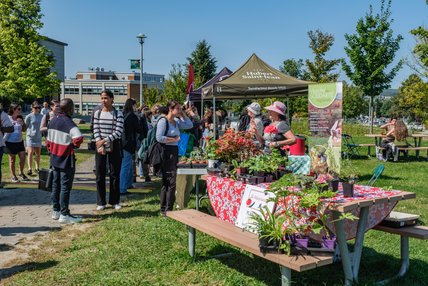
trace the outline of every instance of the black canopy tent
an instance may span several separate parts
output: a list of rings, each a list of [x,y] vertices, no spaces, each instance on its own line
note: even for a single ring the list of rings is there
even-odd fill
[[[213,84],[212,87],[208,87],[202,88],[202,99],[212,99],[214,112],[215,114],[215,100],[254,99],[276,97],[290,97],[302,95],[307,95],[308,86],[311,82],[298,79],[287,75],[270,66],[260,59],[256,54],[252,54],[250,58],[237,70],[224,80]],[[217,124],[214,121],[214,126]],[[215,137],[215,128],[214,135]]]
[[[233,72],[226,67],[223,68],[223,69],[208,81],[201,86],[195,90],[189,93],[189,97],[190,101],[194,102],[197,101],[201,101],[202,93],[203,89],[205,89],[205,93],[209,92],[213,89],[213,85],[218,82],[223,80],[229,76]]]

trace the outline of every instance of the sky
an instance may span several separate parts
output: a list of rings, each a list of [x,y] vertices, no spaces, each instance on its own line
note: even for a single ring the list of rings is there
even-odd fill
[[[43,35],[67,43],[65,55],[66,66],[65,74],[67,78],[75,76],[77,71],[86,71],[90,67],[101,67],[107,70],[126,72],[130,71],[129,59],[138,59],[140,55],[140,45],[136,36],[142,32],[147,36],[143,48],[144,61],[143,72],[168,75],[174,64],[185,64],[191,53],[195,50],[197,43],[205,39],[211,47],[210,52],[217,61],[217,72],[226,66],[234,72],[254,53],[271,66],[278,68],[285,59],[298,58],[313,60],[313,54],[309,47],[308,31],[319,29],[323,32],[333,34],[335,41],[331,49],[326,55],[326,59],[347,58],[344,49],[347,44],[344,35],[354,33],[357,21],[368,13],[371,4],[375,12],[380,11],[380,0],[323,0],[270,0],[264,1],[242,0],[218,0],[214,1],[188,0],[149,0],[41,0],[44,27],[39,31]],[[424,0],[394,0],[391,7],[392,28],[395,36],[401,34],[404,38],[396,55],[397,60],[411,57],[411,53],[416,41],[409,31],[419,26],[428,26],[428,6]],[[413,71],[405,65],[391,83],[391,88],[397,88]],[[349,81],[342,70],[339,79]]]

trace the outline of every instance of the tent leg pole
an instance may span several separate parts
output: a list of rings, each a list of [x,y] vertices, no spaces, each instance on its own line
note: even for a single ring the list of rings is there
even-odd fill
[[[291,122],[290,113],[290,109],[289,98],[287,98],[287,115],[288,119],[287,117],[288,124],[290,127],[291,129]]]
[[[215,140],[216,138],[216,128],[217,130],[216,126],[217,122],[216,121],[216,101],[214,96],[213,99],[213,135]]]

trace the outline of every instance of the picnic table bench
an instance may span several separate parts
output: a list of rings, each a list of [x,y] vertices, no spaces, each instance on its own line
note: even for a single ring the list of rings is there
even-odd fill
[[[333,263],[333,253],[325,253],[321,252],[313,255],[308,254],[290,255],[271,253],[262,253],[259,248],[259,243],[257,235],[237,227],[230,223],[221,220],[216,217],[208,215],[199,211],[192,209],[167,212],[167,217],[171,218],[184,224],[188,227],[189,242],[189,253],[193,258],[195,255],[196,230],[203,232],[219,240],[223,241],[248,252],[280,265],[281,271],[281,280],[282,286],[286,286],[291,285],[291,270],[301,272],[307,270],[312,269]]]
[[[403,227],[392,227],[379,224],[373,228],[375,230],[393,234],[397,234],[400,235],[400,246],[401,262],[401,266],[398,274],[391,278],[378,282],[382,285],[389,283],[391,280],[402,277],[406,274],[408,270],[410,265],[409,254],[409,237],[417,239],[426,240],[428,239],[428,226],[415,225]],[[401,213],[400,214],[406,215],[408,214]]]

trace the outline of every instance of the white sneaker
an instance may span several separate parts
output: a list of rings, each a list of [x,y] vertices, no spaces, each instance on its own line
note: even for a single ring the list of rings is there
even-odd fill
[[[72,216],[73,215],[69,215],[63,216],[65,215],[60,215],[60,217],[58,221],[61,223],[68,224],[72,224],[81,222],[82,220],[81,218]]]
[[[106,206],[104,205],[100,205],[98,206],[97,206],[96,210],[99,211],[104,210]]]
[[[113,204],[113,208],[116,210],[118,210],[122,208],[123,207],[119,204],[115,204],[114,206]]]
[[[52,216],[51,214],[52,219],[57,220],[59,219],[61,215],[60,211],[52,211]]]

